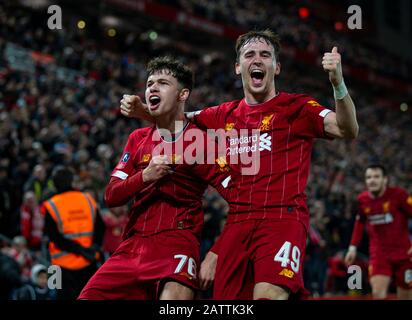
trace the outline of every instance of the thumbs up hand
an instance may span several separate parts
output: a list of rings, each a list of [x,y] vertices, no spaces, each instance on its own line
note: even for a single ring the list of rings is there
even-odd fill
[[[326,52],[323,57],[322,62],[323,69],[329,73],[329,80],[331,81],[332,85],[336,87],[337,86],[342,82],[343,78],[341,60],[341,56],[336,46],[334,46],[331,52]]]

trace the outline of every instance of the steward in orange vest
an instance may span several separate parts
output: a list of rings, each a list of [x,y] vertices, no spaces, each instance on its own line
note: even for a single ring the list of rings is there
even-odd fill
[[[54,170],[52,179],[58,193],[43,203],[43,211],[45,214],[45,232],[49,238],[49,251],[52,265],[60,266],[62,270],[62,289],[58,291],[58,298],[65,299],[76,299],[82,288],[97,269],[97,260],[101,258],[100,249],[103,240],[104,228],[104,224],[97,207],[95,201],[89,193],[77,191],[72,188],[73,174],[69,169],[63,167],[59,167]]]

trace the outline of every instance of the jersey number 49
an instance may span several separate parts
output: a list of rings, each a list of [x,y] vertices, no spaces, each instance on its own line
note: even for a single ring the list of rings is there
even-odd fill
[[[280,262],[282,267],[285,268],[289,266],[289,263],[291,268],[296,274],[299,271],[300,255],[301,254],[299,248],[296,246],[292,246],[291,242],[287,241],[286,241],[282,246],[275,256],[274,261]]]

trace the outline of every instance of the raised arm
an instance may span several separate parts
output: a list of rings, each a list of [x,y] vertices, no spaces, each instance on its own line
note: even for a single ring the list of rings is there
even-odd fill
[[[120,102],[120,110],[123,115],[132,118],[140,119],[148,121],[154,123],[154,121],[153,117],[149,114],[147,106],[141,99],[138,95],[123,95],[123,97],[121,101]]]
[[[322,64],[325,71],[329,73],[329,79],[333,88],[336,107],[336,112],[330,112],[325,116],[324,125],[326,133],[332,137],[349,139],[353,139],[358,136],[359,128],[356,117],[356,109],[354,103],[349,94],[344,82],[342,69],[341,56],[338,52],[337,47],[334,47],[331,52],[324,53]]]
[[[153,123],[155,122],[154,118],[150,115],[148,111],[147,104],[143,103],[140,97],[136,95],[124,95],[120,103],[120,110],[123,115],[130,118],[134,118],[148,121]],[[185,115],[186,119],[191,120],[195,117],[195,112],[186,112]]]

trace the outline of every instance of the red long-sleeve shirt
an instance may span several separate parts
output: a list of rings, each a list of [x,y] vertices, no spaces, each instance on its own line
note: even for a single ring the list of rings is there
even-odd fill
[[[194,122],[203,128],[217,129],[222,128],[229,132],[235,130],[240,134],[236,137],[229,139],[227,145],[227,154],[231,157],[241,156],[245,154],[256,155],[257,159],[253,165],[257,170],[256,174],[247,175],[239,173],[248,166],[240,162],[236,165],[230,160],[230,168],[239,175],[232,179],[235,186],[228,196],[228,202],[230,206],[228,221],[241,221],[249,219],[258,219],[271,218],[299,220],[308,228],[309,222],[305,191],[308,177],[314,138],[329,138],[326,134],[324,128],[324,118],[331,111],[322,106],[311,97],[306,95],[281,92],[277,96],[259,105],[249,105],[245,99],[223,103],[218,106],[204,109],[196,113]]]
[[[372,259],[378,255],[385,255],[394,259],[403,259],[408,258],[407,252],[411,245],[408,228],[408,217],[412,217],[412,197],[404,189],[396,187],[388,187],[382,196],[373,198],[370,193],[366,191],[361,193],[358,197],[358,211],[350,244],[354,246],[358,246],[362,238],[364,228],[367,227],[367,231],[369,238],[369,253]]]
[[[31,207],[23,203],[21,207],[21,232],[24,237],[27,241],[29,248],[34,249],[40,249],[41,241],[43,233],[44,219],[39,206]]]
[[[109,207],[122,205],[133,199],[133,203],[124,235],[126,236],[131,232],[136,232],[143,235],[148,235],[167,230],[180,229],[192,229],[196,235],[200,236],[200,231],[203,224],[202,196],[209,183],[224,195],[225,187],[222,183],[230,174],[227,166],[197,162],[191,163],[187,162],[187,155],[186,151],[190,149],[190,155],[202,153],[200,159],[206,160],[203,154],[206,149],[202,141],[211,143],[206,134],[199,129],[193,124],[189,123],[179,138],[172,142],[166,142],[160,139],[159,133],[155,126],[148,128],[137,129],[130,135],[120,161],[112,173],[112,177],[106,189],[105,200]],[[155,150],[159,150],[160,145],[163,149],[162,154],[168,155],[174,164],[170,166],[174,172],[152,183],[143,183],[142,172],[148,165]],[[203,141],[193,140],[193,134],[201,136]]]

